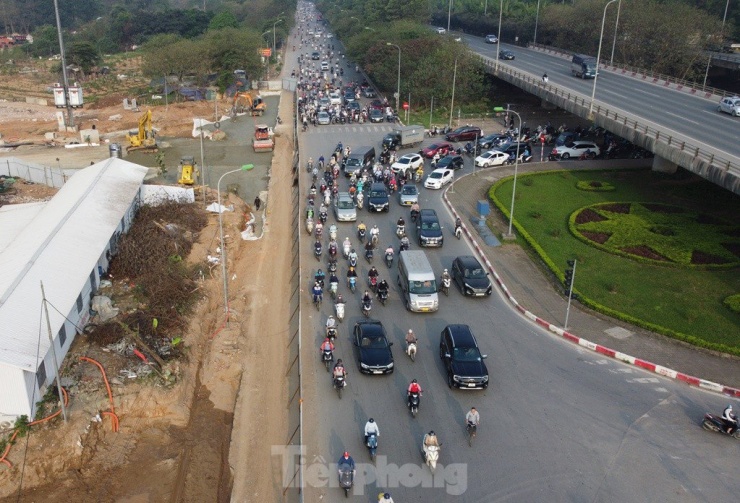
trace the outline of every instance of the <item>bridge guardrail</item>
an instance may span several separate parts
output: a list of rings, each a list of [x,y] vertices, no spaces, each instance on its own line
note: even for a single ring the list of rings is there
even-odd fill
[[[704,93],[707,98],[713,96],[719,99],[729,96],[734,96],[735,93],[709,86],[702,85],[696,82],[677,78],[642,68],[624,64],[604,64],[603,59],[599,66],[605,69],[618,72],[644,76],[651,79],[665,82],[690,89],[696,90],[699,93]],[[573,51],[569,51],[540,44],[533,44],[529,43],[528,47],[569,60],[573,56]]]
[[[703,161],[737,177],[740,177],[740,162],[718,155],[707,145],[700,146],[692,143],[685,138],[674,132],[667,134],[655,124],[629,114],[621,110],[605,106],[597,101],[594,104],[594,114],[599,115],[617,122],[668,146],[691,154],[693,159]],[[544,84],[540,78],[513,68],[504,64],[498,64],[498,71],[508,74],[532,85],[543,87],[547,92],[580,106],[588,108],[591,102],[590,97],[585,97],[577,93],[560,88],[552,83]],[[491,68],[495,66],[495,60],[478,54],[477,55],[484,65]]]

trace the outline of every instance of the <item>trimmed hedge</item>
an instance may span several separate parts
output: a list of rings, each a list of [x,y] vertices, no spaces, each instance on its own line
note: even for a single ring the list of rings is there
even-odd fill
[[[733,312],[740,313],[740,294],[735,294],[724,299],[723,304],[727,307]]]
[[[609,183],[597,181],[578,181],[576,186],[579,190],[590,191],[605,192],[610,191],[614,191],[615,187]]]

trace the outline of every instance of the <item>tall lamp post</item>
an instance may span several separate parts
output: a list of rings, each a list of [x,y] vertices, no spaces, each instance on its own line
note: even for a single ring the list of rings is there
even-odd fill
[[[388,46],[393,46],[398,49],[398,66],[397,81],[396,104],[396,113],[399,114],[400,112],[399,106],[400,94],[400,83],[401,61],[401,49],[398,45],[388,42],[385,44]]]
[[[503,0],[500,1],[499,15],[498,36],[497,49],[495,67],[495,72],[498,72],[498,67],[500,55],[501,37],[502,12],[503,8]]]
[[[273,36],[273,42],[272,53],[275,58],[277,63],[276,50],[276,28],[275,30],[276,24],[277,24],[284,21],[283,19],[277,19],[273,24],[273,30],[272,28]]]
[[[605,6],[603,15],[600,35],[598,48],[596,60],[596,66],[591,98],[590,106],[589,107],[588,120],[593,121],[593,112],[596,88],[599,72],[600,56],[602,47],[604,30],[606,13],[609,6],[619,0],[610,0]]]
[[[535,23],[533,41],[533,45],[536,45],[537,35],[538,21],[540,6],[540,0],[537,1],[537,6]]]
[[[456,76],[457,64],[458,60],[456,56],[454,65],[453,80],[452,92],[451,96],[451,100],[450,115],[448,125],[451,128],[454,106],[455,89],[456,81]]]
[[[616,18],[614,31],[613,42],[611,53],[610,62],[610,66],[613,66],[613,62],[616,43],[619,19],[621,11],[621,0],[619,0],[617,14]]]
[[[720,34],[720,38],[723,39],[724,29],[730,0],[727,0],[723,18],[721,31]],[[706,69],[703,83],[703,87],[706,87],[706,83],[711,62],[712,58],[710,53],[708,60]]]
[[[226,255],[224,239],[221,199],[220,183],[225,176],[242,171],[248,171],[254,168],[254,164],[247,164],[238,169],[229,171],[223,174],[219,179],[217,183],[217,200],[219,213],[218,214],[219,229],[221,253],[222,274],[223,278],[224,311],[226,314],[226,323],[228,326],[229,318],[228,291],[227,269],[226,260]]]
[[[521,143],[517,142],[517,148],[514,166],[514,178],[513,183],[512,198],[510,210],[510,216],[507,237],[513,237],[512,230],[514,212],[514,208],[516,189],[519,155],[519,147]],[[516,112],[507,108],[507,113],[512,113],[516,115],[519,121],[519,127],[518,131],[521,131],[522,123],[521,116]]]
[[[268,73],[269,65],[269,58],[265,58],[265,79],[266,81],[269,77]],[[264,42],[264,36],[272,32],[270,31],[272,30],[268,30],[262,34],[261,37]],[[269,40],[265,41],[267,46],[269,46]],[[261,47],[262,43],[260,46]]]

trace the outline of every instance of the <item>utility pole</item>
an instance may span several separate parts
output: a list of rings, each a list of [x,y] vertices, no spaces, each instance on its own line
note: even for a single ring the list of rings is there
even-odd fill
[[[43,282],[40,282],[42,295],[42,300],[44,308],[47,325],[47,330],[50,343],[50,347],[52,355],[52,360],[56,377],[56,382],[63,418],[66,424],[67,418],[66,407],[64,401],[64,395],[62,389],[61,380],[58,363],[56,356],[54,339],[51,330],[47,303]]]
[[[67,114],[67,127],[75,127],[72,109],[69,101],[69,85],[67,73],[66,60],[61,24],[58,6],[58,1],[54,0],[54,5],[60,50],[63,80],[65,102]]]
[[[564,326],[563,330],[567,330],[571,300],[573,296],[573,288],[576,266],[577,262],[574,258],[573,260],[568,260],[567,264],[572,268],[566,269],[564,279],[565,277],[565,285],[568,289],[568,298],[566,314],[565,319]]]

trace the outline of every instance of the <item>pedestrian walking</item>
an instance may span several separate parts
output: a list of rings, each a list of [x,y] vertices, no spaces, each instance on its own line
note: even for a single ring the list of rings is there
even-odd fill
[[[259,196],[260,195],[256,196],[254,201],[254,205],[257,211],[259,211],[261,204],[261,200]]]

